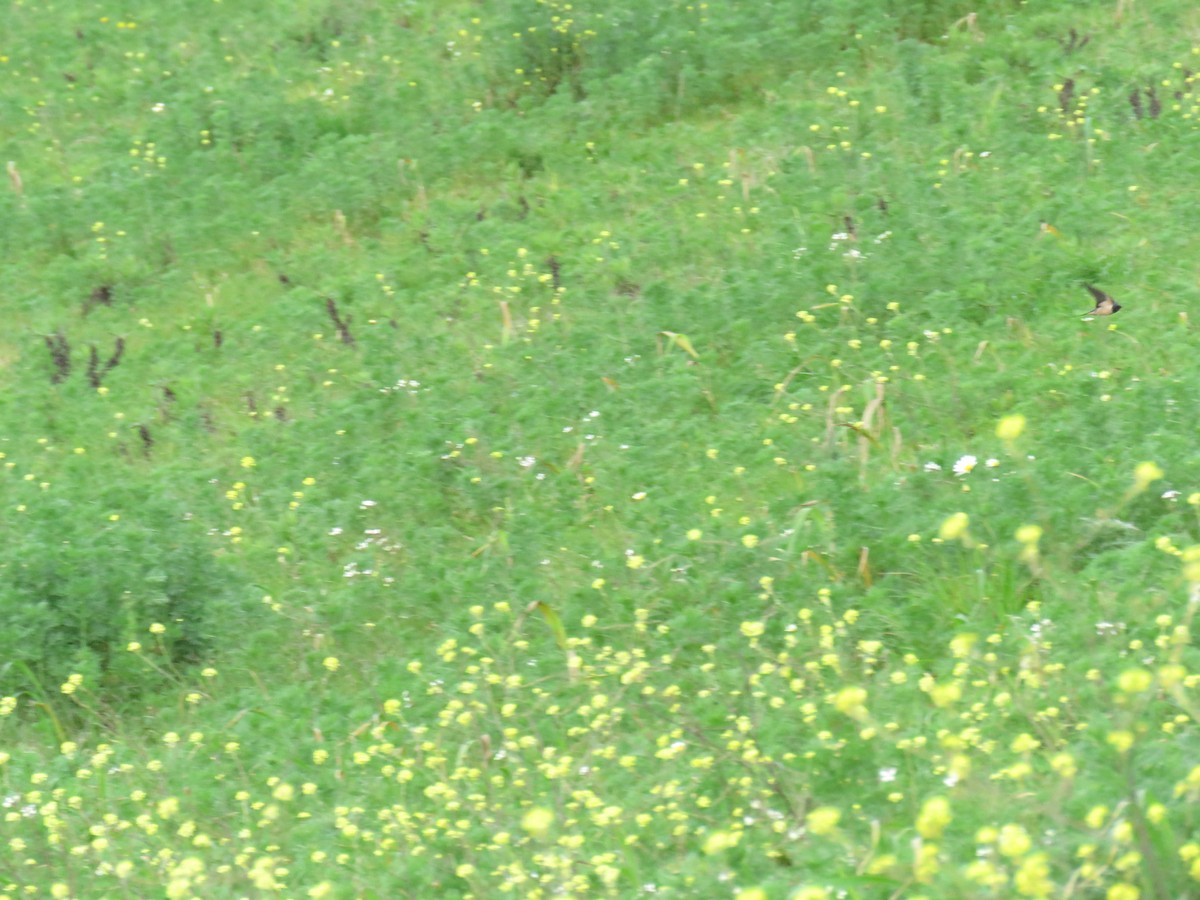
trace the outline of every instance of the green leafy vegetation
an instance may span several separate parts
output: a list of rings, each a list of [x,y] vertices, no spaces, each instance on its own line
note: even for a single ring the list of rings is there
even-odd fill
[[[0,335],[0,783],[4,893],[40,897],[729,897],[741,900],[982,897],[1183,898],[1200,891],[1200,661],[1191,630],[1200,599],[1200,381],[1192,322],[1200,14],[1189,4],[884,2],[304,2],[267,14],[253,5],[174,0],[123,8],[13,0],[0,39],[0,274],[8,325]],[[1093,318],[1087,283],[1112,294],[1121,312]]]

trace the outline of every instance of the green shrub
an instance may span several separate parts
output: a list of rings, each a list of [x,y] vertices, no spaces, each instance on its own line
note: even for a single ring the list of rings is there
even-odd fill
[[[95,500],[56,499],[10,514],[9,539],[0,550],[0,614],[6,626],[0,632],[0,655],[8,662],[0,671],[0,693],[11,694],[37,685],[50,690],[75,672],[86,675],[90,684],[115,697],[136,694],[170,670],[194,661],[212,641],[220,619],[218,612],[229,600],[231,582],[206,545],[205,535],[169,502],[142,501],[136,513],[109,521],[107,510],[114,508]],[[133,641],[143,646],[136,654],[127,649]]]

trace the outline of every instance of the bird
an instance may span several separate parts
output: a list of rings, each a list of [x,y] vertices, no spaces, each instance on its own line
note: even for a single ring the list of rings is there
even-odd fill
[[[1083,316],[1105,316],[1112,315],[1122,309],[1121,305],[1116,302],[1113,297],[1093,285],[1085,283],[1084,286],[1096,301],[1096,306]]]

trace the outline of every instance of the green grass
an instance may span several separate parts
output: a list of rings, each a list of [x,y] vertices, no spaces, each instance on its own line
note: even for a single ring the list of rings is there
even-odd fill
[[[1200,597],[1200,381],[1192,316],[1200,111],[1190,69],[1200,69],[1200,16],[1189,3],[719,2],[300,3],[270,17],[242,4],[177,1],[126,5],[10,3],[0,44],[0,274],[7,324],[0,336],[0,752],[5,894],[60,897],[736,897],[742,900],[977,897],[1186,898],[1200,890],[1200,661],[1190,631]],[[1091,281],[1124,305],[1117,318],[1086,320]]]

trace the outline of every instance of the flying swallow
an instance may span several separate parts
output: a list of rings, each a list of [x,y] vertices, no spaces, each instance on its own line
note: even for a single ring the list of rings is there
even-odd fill
[[[1090,284],[1085,283],[1084,286],[1096,301],[1096,306],[1087,313],[1083,314],[1086,316],[1105,316],[1112,315],[1119,311],[1122,307],[1110,295]]]

